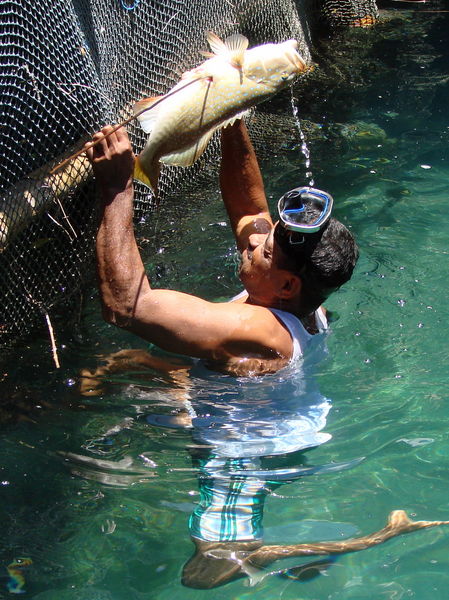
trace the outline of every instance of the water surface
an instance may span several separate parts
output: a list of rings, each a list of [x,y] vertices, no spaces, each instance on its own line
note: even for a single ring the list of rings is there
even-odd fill
[[[333,315],[331,335],[326,339],[327,354],[314,364],[313,383],[331,404],[323,431],[333,437],[310,451],[265,460],[264,469],[296,469],[297,475],[266,498],[263,522],[267,544],[349,538],[382,528],[390,511],[401,507],[417,519],[448,519],[448,464],[447,319],[449,155],[448,83],[428,87],[428,95],[412,81],[379,79],[366,92],[357,92],[355,107],[340,115],[329,109],[328,118],[345,124],[354,135],[341,161],[310,158],[316,186],[333,192],[336,216],[352,228],[361,248],[361,258],[353,280],[327,302]],[[341,558],[322,575],[303,583],[271,575],[252,588],[241,579],[213,591],[192,590],[180,585],[180,570],[192,551],[187,522],[198,500],[198,471],[191,459],[192,430],[181,428],[163,428],[142,418],[149,413],[172,415],[184,400],[185,388],[157,374],[143,383],[135,375],[116,375],[99,396],[81,396],[76,381],[80,369],[99,365],[98,355],[146,345],[102,323],[95,293],[85,306],[80,327],[59,339],[62,370],[54,370],[48,343],[44,336],[29,343],[4,364],[4,393],[11,396],[0,450],[2,539],[0,561],[5,568],[16,557],[30,557],[34,564],[25,572],[27,597],[42,600],[126,600],[212,597],[220,599],[315,599],[412,598],[435,600],[447,598],[449,528],[433,529],[390,540],[387,544]],[[159,286],[170,286],[214,299],[230,297],[239,290],[235,275],[235,253],[218,192],[203,205],[177,207],[191,215],[191,228],[178,231],[169,204],[155,223],[139,232],[144,249],[162,248],[157,256],[148,252],[148,266]],[[286,155],[292,168],[279,174],[273,159],[262,164],[269,195],[273,202],[306,175],[303,154],[295,147]],[[241,399],[262,398],[271,380],[233,382],[210,374],[194,383],[216,402],[237,385]],[[433,25],[426,43],[439,57],[424,64],[426,77],[440,77],[449,64],[443,50],[447,19]],[[115,462],[115,469],[66,457],[66,453]],[[0,598],[9,598],[7,570],[2,571]],[[309,117],[307,107],[299,106],[300,116]]]

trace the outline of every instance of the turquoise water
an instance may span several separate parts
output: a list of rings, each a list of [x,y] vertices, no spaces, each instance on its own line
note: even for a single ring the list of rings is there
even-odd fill
[[[263,521],[265,542],[281,544],[353,537],[382,528],[390,511],[401,508],[416,519],[449,519],[447,487],[449,458],[447,390],[447,283],[449,168],[449,86],[444,82],[421,96],[410,81],[409,91],[392,80],[376,81],[367,93],[358,93],[356,105],[345,118],[363,133],[361,122],[381,128],[386,135],[367,144],[371,129],[350,145],[339,161],[310,158],[316,185],[333,192],[337,216],[352,227],[361,248],[361,259],[352,281],[327,302],[333,316],[326,357],[314,365],[313,382],[332,405],[324,430],[333,438],[309,452],[266,460],[264,469],[312,469],[310,476],[296,477],[266,498]],[[16,407],[2,431],[0,454],[1,491],[0,598],[9,598],[7,567],[16,557],[30,557],[34,563],[24,572],[26,597],[42,600],[126,600],[212,597],[226,600],[271,599],[341,600],[370,598],[436,600],[447,598],[449,527],[416,532],[362,552],[343,556],[322,575],[304,583],[270,575],[251,588],[243,578],[211,591],[192,590],[180,584],[182,567],[192,553],[187,523],[198,499],[198,472],[191,460],[192,430],[164,428],[149,424],[141,416],[152,413],[172,415],[185,398],[185,390],[157,373],[143,383],[135,374],[113,376],[100,396],[81,396],[76,381],[80,369],[99,365],[98,355],[145,345],[103,324],[96,296],[87,301],[79,328],[58,338],[61,370],[55,372],[47,339],[36,339],[3,364],[4,392]],[[176,202],[165,204],[157,221],[140,233],[142,247],[147,250],[149,271],[157,274],[157,285],[174,287],[210,298],[226,298],[238,292],[232,238],[216,191],[207,205],[181,206],[192,227],[166,236],[163,232],[175,228],[169,213]],[[287,375],[250,382],[199,373],[193,384],[216,403],[237,385],[243,398],[265,398],[270,385],[284,381]],[[302,155],[296,147],[286,153],[291,169],[279,173],[273,160],[262,164],[268,193],[274,200],[306,174]],[[431,30],[429,43],[440,55],[447,20]],[[444,72],[445,55],[427,66],[429,76]],[[329,110],[329,120],[344,117]],[[88,464],[72,454],[91,459]],[[114,461],[112,466],[92,461]],[[154,258],[153,249],[164,249]]]

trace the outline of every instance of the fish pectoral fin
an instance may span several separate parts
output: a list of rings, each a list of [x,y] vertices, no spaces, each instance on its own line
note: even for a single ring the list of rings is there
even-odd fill
[[[234,67],[241,69],[243,66],[245,50],[247,50],[249,42],[247,38],[241,34],[234,34],[226,38],[224,42],[215,34],[212,32],[207,32],[207,40],[214,55],[221,56],[227,59]]]
[[[163,98],[163,96],[156,96],[158,97],[146,98],[139,101],[133,106],[134,114],[138,119],[141,126],[145,133],[149,133],[152,131],[153,127],[158,115],[158,109],[157,107],[151,110],[150,109],[155,103]]]
[[[165,155],[160,158],[160,162],[167,165],[187,167],[192,165],[204,152],[208,143],[216,129],[215,128],[205,134],[197,141],[193,145],[178,151]]]

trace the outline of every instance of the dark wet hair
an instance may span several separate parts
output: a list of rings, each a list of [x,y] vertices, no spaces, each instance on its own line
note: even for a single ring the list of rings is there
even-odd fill
[[[315,233],[303,234],[286,230],[281,223],[277,223],[274,234],[275,239],[282,252],[277,263],[280,268],[284,268],[299,276],[303,283],[298,311],[301,316],[306,315],[319,307],[330,294],[350,279],[359,255],[358,248],[352,233],[339,221],[331,217],[323,229]],[[305,222],[311,222],[315,220],[319,213],[314,207],[307,207],[305,218]]]

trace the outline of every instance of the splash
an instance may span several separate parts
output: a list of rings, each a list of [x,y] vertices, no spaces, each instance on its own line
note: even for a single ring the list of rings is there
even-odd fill
[[[299,135],[301,144],[300,149],[304,157],[304,163],[306,170],[306,177],[308,180],[308,185],[313,188],[314,184],[313,174],[311,168],[310,152],[304,132],[301,125],[301,121],[299,117],[298,100],[294,94],[293,88],[291,88],[291,103],[292,111],[295,123],[298,130]]]

